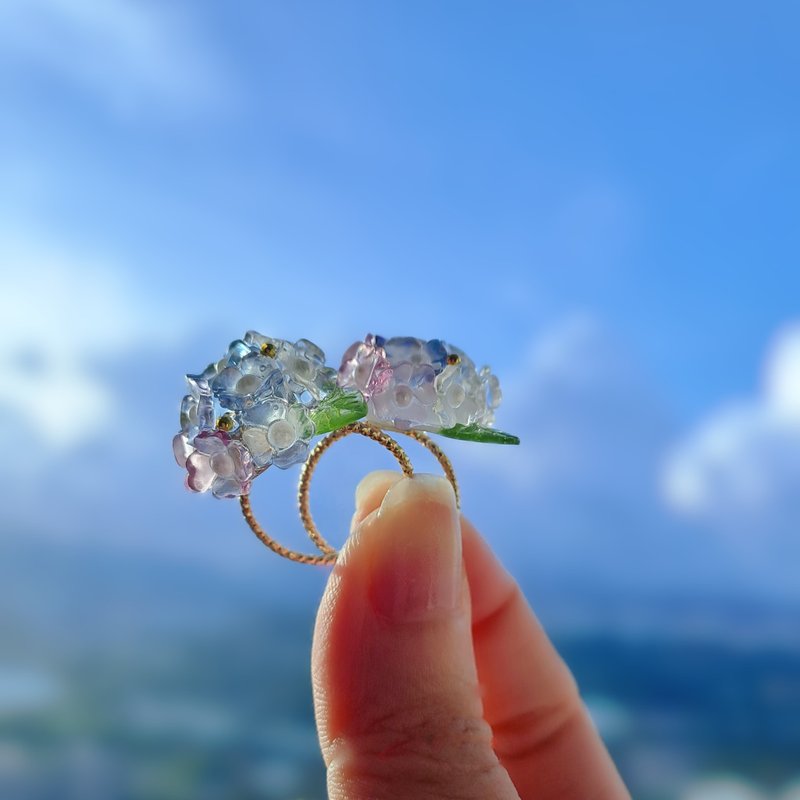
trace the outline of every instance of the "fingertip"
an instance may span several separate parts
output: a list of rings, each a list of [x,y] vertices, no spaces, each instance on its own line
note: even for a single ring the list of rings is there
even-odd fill
[[[401,521],[407,524],[413,522],[413,516],[420,513],[430,504],[444,506],[451,514],[456,511],[455,495],[452,486],[445,478],[435,475],[424,473],[415,473],[414,475],[392,483],[385,494],[381,503],[379,514],[384,517],[389,513],[399,513]]]
[[[357,486],[355,492],[355,505],[356,509],[351,524],[351,529],[355,529],[368,516],[380,506],[389,489],[403,477],[401,472],[389,470],[377,470],[366,475]]]
[[[417,622],[454,614],[462,605],[462,560],[460,526],[452,487],[445,479],[432,475],[416,474],[393,484],[386,493],[377,514],[370,525],[362,525],[360,530],[361,542],[369,569],[368,592],[373,611],[385,621],[400,623],[408,621]]]

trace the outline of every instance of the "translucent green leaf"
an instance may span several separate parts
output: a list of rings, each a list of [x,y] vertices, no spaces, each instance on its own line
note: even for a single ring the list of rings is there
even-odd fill
[[[513,445],[517,445],[521,442],[518,437],[495,429],[482,426],[475,424],[467,425],[457,424],[449,428],[438,431],[441,435],[451,438],[460,440],[499,444]]]
[[[310,413],[311,418],[315,426],[316,434],[325,434],[361,419],[367,415],[368,411],[366,403],[362,395],[358,392],[346,391],[337,388],[325,397]]]

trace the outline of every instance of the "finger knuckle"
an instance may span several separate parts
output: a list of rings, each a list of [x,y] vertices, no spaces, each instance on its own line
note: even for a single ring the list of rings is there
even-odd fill
[[[428,707],[393,711],[372,721],[368,729],[333,744],[329,772],[329,782],[350,786],[350,794],[342,794],[347,797],[385,797],[444,798],[487,797],[482,788],[491,783],[502,768],[492,748],[492,730],[482,718],[460,716],[447,710]],[[398,777],[402,775],[402,793],[397,794]],[[465,787],[469,787],[470,794],[465,794]]]
[[[504,761],[526,761],[564,740],[581,722],[584,711],[579,697],[577,693],[565,697],[559,702],[521,712],[494,726],[494,747],[499,757]]]

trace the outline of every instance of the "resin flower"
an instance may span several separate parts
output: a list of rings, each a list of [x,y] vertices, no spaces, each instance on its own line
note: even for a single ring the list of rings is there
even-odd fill
[[[392,377],[383,390],[371,395],[371,406],[377,419],[383,421],[387,426],[402,430],[416,428],[430,430],[436,430],[441,427],[441,421],[434,407],[437,399],[435,385],[436,372],[431,364],[404,361],[392,367]]]
[[[470,358],[458,348],[448,345],[448,362],[436,380],[437,408],[443,427],[448,428],[457,425],[471,425],[490,426],[494,420],[494,411],[499,401],[492,407],[489,403],[489,384],[493,381],[496,385],[499,394],[499,384],[488,368],[484,367],[479,374]]]
[[[453,438],[502,443],[518,443],[517,437],[493,430],[494,412],[501,400],[499,383],[488,367],[477,370],[473,361],[461,350],[441,340],[424,340],[411,337],[398,337],[386,340],[369,334],[363,342],[356,342],[345,354],[338,377],[340,387],[360,390],[368,401],[368,420],[384,428],[402,431],[419,430],[436,432]]]
[[[324,352],[312,342],[306,339],[301,339],[294,343],[284,340],[267,337],[253,331],[249,331],[245,334],[244,341],[257,352],[274,359],[280,369],[290,391],[295,395],[295,399],[309,406],[320,400],[335,386],[335,371],[326,366]]]
[[[410,337],[396,337],[385,341],[384,348],[388,359],[392,365],[407,362],[416,365],[430,365],[438,374],[446,364],[448,352],[444,343],[440,340],[423,340]]]
[[[194,450],[188,437],[184,434],[178,433],[172,439],[173,454],[177,463],[181,468],[185,468],[188,457]]]
[[[367,398],[384,390],[392,377],[392,369],[383,346],[386,341],[369,333],[363,342],[355,342],[344,354],[338,375],[339,385],[355,388]]]
[[[229,356],[226,366],[211,380],[211,392],[224,408],[239,410],[251,407],[262,397],[282,396],[285,392],[284,385],[284,375],[279,365],[274,359],[248,348],[245,353],[240,353],[238,348]]]
[[[366,416],[367,406],[361,394],[355,391],[344,391],[336,386],[336,371],[326,366],[324,352],[309,340],[302,339],[294,343],[248,331],[245,337],[232,341],[223,357],[199,373],[185,376],[190,390],[181,403],[180,431],[172,441],[176,461],[188,471],[187,485],[195,491],[211,490],[217,497],[235,497],[248,493],[251,479],[271,466],[285,468],[306,460],[311,440],[316,433],[325,433]]]
[[[191,393],[185,396],[182,400],[180,410],[180,422],[181,432],[190,439],[194,438],[200,431],[213,429],[214,423],[214,403],[210,394],[201,394],[193,389]]]
[[[249,493],[250,483],[254,475],[253,460],[249,451],[240,441],[232,439],[225,431],[203,431],[196,436],[192,444],[192,452],[186,457],[185,464],[188,473],[186,481],[187,487],[196,492],[204,492],[211,490],[216,497],[225,498],[237,497]]]
[[[242,413],[242,440],[252,454],[255,464],[260,470],[272,465],[282,468],[304,461],[307,455],[310,441],[315,432],[315,427],[306,408],[300,404],[290,404],[279,397],[258,404]]]

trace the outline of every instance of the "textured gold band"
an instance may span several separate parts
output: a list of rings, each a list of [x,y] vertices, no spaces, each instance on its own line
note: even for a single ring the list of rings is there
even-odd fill
[[[367,423],[357,422],[341,428],[329,434],[316,445],[301,468],[297,499],[300,517],[308,536],[323,554],[336,554],[336,549],[327,542],[317,529],[310,510],[310,494],[309,489],[314,470],[323,453],[335,442],[352,433],[359,433],[379,443],[391,452],[398,462],[404,475],[410,478],[413,474],[413,467],[407,454],[397,442],[380,429]]]
[[[310,510],[310,482],[320,458],[332,444],[350,434],[356,433],[367,437],[384,446],[397,460],[404,475],[410,478],[413,474],[413,467],[407,454],[395,440],[378,427],[365,422],[355,422],[330,433],[313,448],[301,469],[297,495],[299,514],[308,535],[319,550],[321,554],[306,554],[289,549],[280,544],[266,533],[255,518],[247,495],[241,497],[240,502],[243,514],[249,526],[264,545],[283,557],[299,563],[312,564],[331,564],[337,559],[338,551],[326,541],[317,528]],[[427,448],[436,458],[454,489],[456,500],[460,507],[459,488],[453,467],[447,456],[424,432],[412,431],[405,433]]]
[[[240,502],[242,512],[249,526],[262,543],[279,555],[290,560],[300,563],[316,565],[331,564],[336,560],[336,553],[308,554],[295,551],[285,547],[276,541],[265,532],[253,515],[248,495],[241,495]]]

